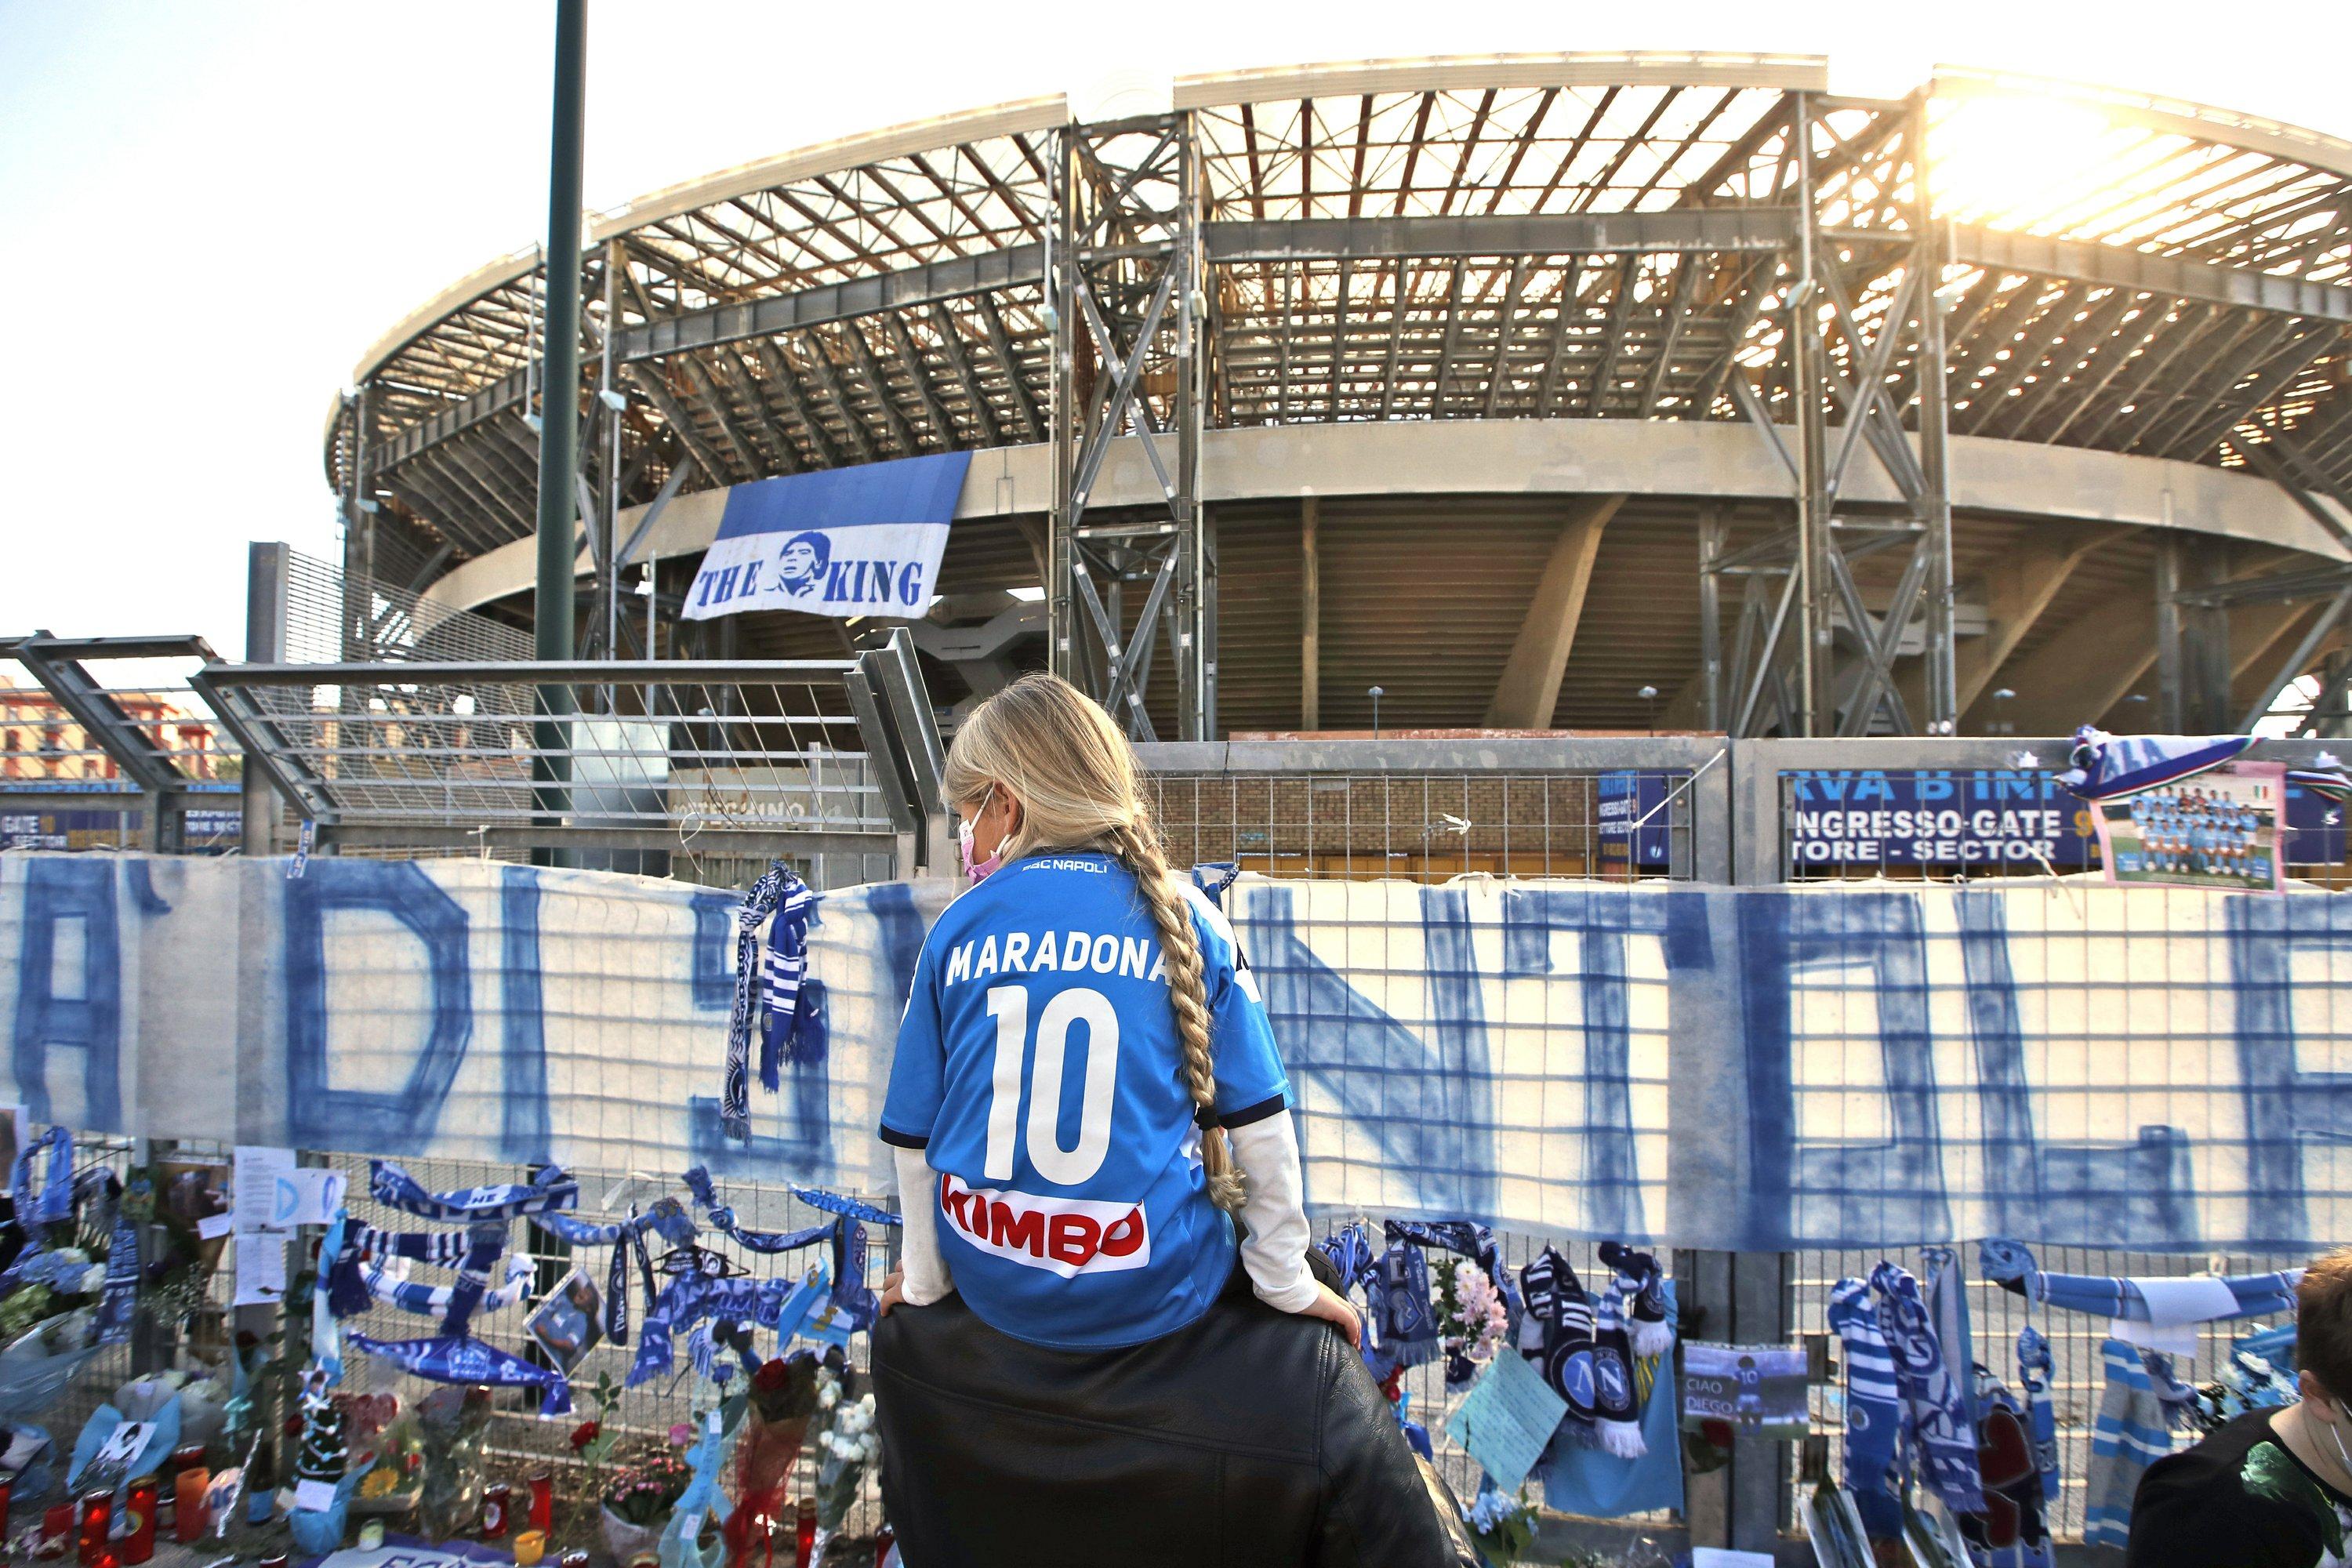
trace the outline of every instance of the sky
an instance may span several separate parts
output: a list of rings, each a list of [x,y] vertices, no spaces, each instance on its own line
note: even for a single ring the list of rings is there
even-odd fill
[[[242,653],[246,542],[278,539],[313,555],[339,555],[339,527],[321,467],[322,424],[362,352],[424,300],[483,262],[543,237],[553,0],[402,0],[401,4],[268,4],[257,0],[0,0],[0,297],[12,300],[0,388],[0,464],[10,491],[0,524],[0,636],[43,627],[68,637],[201,632],[226,654]],[[2032,72],[2173,95],[2352,136],[2339,63],[2352,24],[2326,48],[2312,13],[2182,5],[1803,4],[1685,0],[1676,6],[1226,0],[1154,7],[1028,0],[1004,6],[894,0],[886,5],[730,4],[716,0],[591,0],[584,193],[593,210],[712,170],[863,131],[1056,90],[1083,100],[1125,73],[1164,76],[1333,60],[1502,52],[1693,48],[1826,54],[1834,91],[1894,96],[1948,63]],[[2221,16],[2273,18],[2238,28]]]

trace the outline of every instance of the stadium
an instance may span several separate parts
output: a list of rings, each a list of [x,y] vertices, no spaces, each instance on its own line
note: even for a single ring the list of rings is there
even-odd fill
[[[1185,78],[1143,112],[1081,121],[1063,98],[1023,101],[852,137],[679,184],[587,219],[581,647],[591,656],[834,657],[882,625],[772,611],[681,623],[676,610],[734,488],[769,478],[945,451],[973,452],[929,612],[910,626],[942,708],[1049,662],[1122,707],[1139,738],[1413,728],[1707,729],[1739,734],[2063,733],[2078,723],[2220,730],[2299,703],[2315,731],[2341,710],[2352,585],[2352,143],[2253,116],[2107,90],[1947,69],[1900,100],[1833,97],[1816,57],[1630,55],[1427,59]],[[528,624],[532,580],[540,272],[534,249],[462,278],[366,351],[326,427],[327,470],[349,513],[347,569],[457,609]]]

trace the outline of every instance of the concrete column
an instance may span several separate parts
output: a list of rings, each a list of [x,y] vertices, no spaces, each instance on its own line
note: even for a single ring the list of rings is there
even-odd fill
[[[1622,494],[1596,498],[1564,525],[1537,584],[1528,616],[1513,647],[1483,722],[1493,727],[1533,729],[1549,727],[1604,529],[1625,499]]]
[[[1319,497],[1309,495],[1301,500],[1302,584],[1301,588],[1302,643],[1300,728],[1312,732],[1321,728],[1319,690]]]

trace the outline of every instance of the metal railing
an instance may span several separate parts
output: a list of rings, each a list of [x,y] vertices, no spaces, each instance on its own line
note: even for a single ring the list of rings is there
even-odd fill
[[[236,844],[241,825],[238,797],[244,761],[235,742],[184,683],[110,686],[92,667],[134,662],[143,668],[215,658],[202,637],[60,638],[44,632],[0,642],[0,658],[30,679],[0,678],[0,847],[17,848],[142,847],[163,851],[216,852]]]
[[[863,881],[939,863],[942,755],[909,641],[900,632],[883,648],[842,660],[211,665],[194,684],[323,847],[366,852],[582,852],[611,868],[661,871],[673,855],[796,858],[835,873],[827,881]]]
[[[1527,877],[1722,880],[1728,877],[1729,742],[1718,737],[1490,738],[1147,743],[1137,748],[1149,775],[1156,819],[1174,864],[1229,861],[1268,875],[1437,880],[1469,873]]]

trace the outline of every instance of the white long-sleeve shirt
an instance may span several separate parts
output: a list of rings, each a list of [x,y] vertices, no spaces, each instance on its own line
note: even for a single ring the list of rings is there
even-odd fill
[[[1286,1110],[1228,1131],[1235,1163],[1245,1181],[1245,1199],[1239,1215],[1249,1233],[1240,1250],[1256,1296],[1283,1311],[1301,1312],[1318,1298],[1318,1285],[1305,1259],[1311,1235],[1303,1209],[1301,1167],[1295,1127]],[[955,1287],[939,1244],[935,1176],[922,1151],[894,1146],[893,1154],[904,1216],[901,1238],[902,1295],[908,1305],[921,1306],[940,1300]]]

